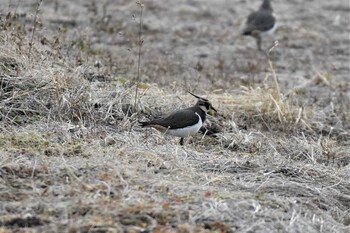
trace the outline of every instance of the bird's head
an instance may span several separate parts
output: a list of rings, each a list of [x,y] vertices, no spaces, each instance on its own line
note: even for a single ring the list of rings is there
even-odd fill
[[[272,8],[270,0],[264,0],[260,8],[262,10],[272,11],[271,12],[273,11],[273,8]]]
[[[189,92],[192,96],[196,97],[198,100],[196,104],[198,106],[206,113],[210,110],[212,109],[213,111],[217,112],[217,111],[208,100],[202,97],[200,97],[190,92]]]

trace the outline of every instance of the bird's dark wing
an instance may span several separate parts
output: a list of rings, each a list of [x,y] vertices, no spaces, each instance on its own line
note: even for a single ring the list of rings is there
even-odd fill
[[[270,29],[272,29],[275,23],[275,19],[271,12],[269,11],[256,11],[258,12],[251,13],[248,17],[246,26],[243,31],[243,32],[244,35],[248,35],[254,31],[267,31]]]
[[[251,13],[250,13],[247,19],[246,25],[247,23],[247,25],[251,23],[256,16],[257,12],[253,12]]]
[[[162,118],[157,119],[147,122],[139,122],[144,125],[141,126],[154,125],[158,125],[171,129],[183,128],[193,124],[197,123],[199,119],[198,117],[199,117],[194,111],[189,108],[190,109],[185,109],[174,112],[167,116]]]

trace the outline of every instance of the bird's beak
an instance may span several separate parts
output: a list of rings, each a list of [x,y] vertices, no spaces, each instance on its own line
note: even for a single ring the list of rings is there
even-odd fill
[[[215,111],[216,112],[218,111],[212,106],[211,105],[211,109]]]

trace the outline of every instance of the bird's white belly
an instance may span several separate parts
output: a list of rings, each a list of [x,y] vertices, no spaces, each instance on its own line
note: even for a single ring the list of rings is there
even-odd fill
[[[267,31],[261,32],[261,35],[264,36],[269,36],[273,34],[274,34],[275,30],[276,32],[277,27],[277,23],[275,22],[273,27]]]
[[[194,113],[198,116],[198,122],[194,125],[183,128],[177,129],[171,129],[167,130],[166,134],[179,137],[185,137],[193,135],[197,133],[201,127],[203,122],[202,122],[201,118],[198,113]]]

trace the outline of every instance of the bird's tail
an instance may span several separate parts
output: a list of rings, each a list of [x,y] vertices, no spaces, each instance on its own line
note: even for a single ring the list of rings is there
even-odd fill
[[[245,35],[251,35],[252,33],[252,28],[248,26],[247,26],[242,30],[241,35],[247,36]]]
[[[140,121],[138,122],[141,127],[145,127],[151,124],[149,123],[151,122],[145,122],[147,121],[141,122],[143,121]]]

